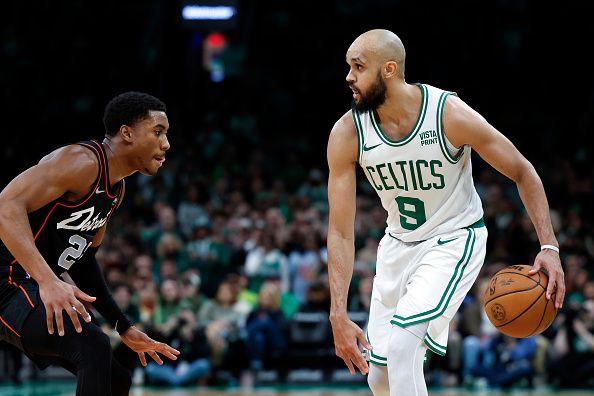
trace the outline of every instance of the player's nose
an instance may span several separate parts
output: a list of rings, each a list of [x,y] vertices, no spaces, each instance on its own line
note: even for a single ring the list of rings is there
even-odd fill
[[[348,74],[346,76],[346,82],[350,84],[354,83],[355,81],[354,74],[353,76],[352,70],[349,70]]]
[[[161,149],[164,151],[168,151],[170,148],[170,144],[166,135],[164,133],[164,138],[161,142]]]

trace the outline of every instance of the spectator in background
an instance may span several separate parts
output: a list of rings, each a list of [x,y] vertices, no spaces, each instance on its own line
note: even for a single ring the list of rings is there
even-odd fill
[[[257,293],[259,292],[260,286],[266,279],[273,278],[280,278],[282,283],[282,290],[289,290],[289,271],[287,258],[277,246],[274,235],[270,233],[266,232],[261,235],[258,245],[247,254],[245,265],[245,273],[249,279],[249,289]]]
[[[137,304],[139,308],[140,316],[141,321],[145,327],[149,327],[153,326],[155,311],[157,306],[158,300],[158,291],[157,286],[152,280],[148,280],[143,283],[141,288],[137,290]]]
[[[198,313],[203,303],[206,301],[206,297],[202,294],[200,289],[201,283],[201,278],[199,272],[191,269],[187,271],[182,275],[180,293],[183,307],[189,307],[194,313]]]
[[[354,268],[355,273],[362,277],[372,276],[375,274],[375,270],[377,258],[377,252],[379,244],[375,238],[371,237],[367,237],[365,240],[365,245],[360,249],[356,253]]]
[[[205,293],[212,296],[216,291],[217,286],[229,270],[231,258],[231,248],[223,242],[219,235],[213,232],[212,224],[205,219],[202,219],[194,224],[193,229],[192,240],[187,244],[185,249],[190,260],[190,266],[199,270],[202,278],[202,286]]]
[[[238,312],[242,318],[246,318],[256,306],[258,302],[258,293],[253,292],[248,288],[249,282],[248,278],[244,274],[230,273],[226,276],[225,281],[229,283],[233,296],[233,300],[236,301],[233,307],[234,311]],[[243,321],[239,321],[240,326],[244,325]]]
[[[363,312],[368,313],[370,308],[372,295],[373,281],[373,275],[367,275],[359,281],[358,289],[358,293],[354,293],[354,294],[350,300],[349,307],[349,312]]]
[[[164,233],[172,233],[180,239],[183,239],[183,234],[177,226],[175,210],[169,206],[161,204],[159,205],[155,205],[155,210],[158,218],[158,222],[149,228],[143,230],[142,234],[142,238],[145,243],[145,246],[149,249],[155,249]],[[156,253],[156,250],[151,250],[151,253]]]
[[[291,277],[291,289],[293,293],[297,298],[300,303],[305,303],[307,292],[310,286],[317,278],[322,266],[322,260],[320,256],[320,250],[319,241],[316,234],[303,235],[303,244],[301,248],[295,250],[290,253],[288,259]]]
[[[132,288],[133,298],[140,307],[138,300],[140,296],[140,292],[144,289],[148,283],[152,283],[154,281],[153,270],[153,260],[151,256],[147,254],[142,254],[135,258],[134,263],[129,275],[129,283]]]
[[[487,383],[490,387],[509,387],[521,379],[527,379],[531,378],[534,372],[534,360],[537,349],[536,337],[532,337],[517,339],[509,337],[501,333],[497,333],[481,350],[481,358],[476,366],[471,369],[473,376],[486,379]]]
[[[166,259],[160,262],[159,273],[157,277],[159,284],[166,280],[170,279],[175,280],[179,279],[179,272],[175,261],[171,259]]]
[[[178,272],[183,272],[188,269],[190,260],[187,252],[184,248],[183,240],[177,234],[170,232],[164,232],[157,241],[156,251],[157,257],[156,263],[158,265],[166,260],[170,260],[174,262]]]
[[[328,213],[327,191],[327,187],[325,182],[323,173],[320,169],[314,168],[309,173],[307,181],[300,186],[296,195],[308,198],[312,203],[313,207],[324,213]]]
[[[206,378],[209,374],[211,365],[209,360],[210,354],[208,343],[203,331],[199,329],[195,314],[188,308],[180,310],[179,314],[171,318],[175,323],[171,333],[163,339],[176,346],[181,353],[178,361],[166,362],[162,365],[151,362],[146,367],[146,376],[150,383],[163,384],[174,386],[204,384],[202,380]]]
[[[463,337],[462,346],[463,351],[462,356],[463,363],[462,378],[465,384],[470,386],[474,384],[475,380],[473,372],[474,367],[478,366],[481,358],[482,351],[486,349],[491,341],[497,334],[497,330],[491,323],[487,317],[482,305],[483,292],[490,282],[490,276],[486,274],[477,279],[466,299],[459,314],[459,328]]]
[[[249,355],[250,369],[256,371],[261,370],[264,366],[265,362],[271,358],[277,358],[282,355],[286,347],[285,333],[286,327],[284,316],[280,308],[281,290],[277,282],[267,281],[263,283],[259,293],[258,304],[255,310],[251,312],[246,321],[247,340],[247,344]]]
[[[311,284],[309,288],[306,296],[306,300],[299,310],[299,312],[330,312],[330,291],[327,284],[320,281],[316,281]]]
[[[587,300],[580,304],[575,304],[567,309],[557,320],[561,322],[561,326],[554,339],[554,348],[557,360],[551,367],[553,376],[560,388],[577,388],[590,389],[594,384],[594,300]]]
[[[222,362],[229,342],[238,337],[238,324],[242,319],[241,314],[233,309],[236,302],[236,296],[230,283],[226,281],[219,284],[215,298],[204,302],[198,314],[198,324],[205,329],[205,333],[210,347],[212,358],[212,362],[214,366],[219,366]]]
[[[157,331],[167,337],[171,334],[177,325],[177,318],[183,307],[180,292],[180,286],[178,281],[173,279],[167,279],[162,282],[160,289],[160,294],[157,300],[157,304],[154,315],[153,323]]]
[[[132,300],[132,290],[128,284],[121,282],[111,284],[112,296],[120,309],[133,323],[138,323],[138,327],[143,327],[140,321],[140,312],[138,307]],[[112,347],[114,350],[114,356],[118,362],[131,371],[138,366],[137,354],[122,344],[121,339],[116,331],[108,325],[104,323],[101,329],[109,336]]]
[[[202,194],[198,184],[194,183],[189,183],[186,189],[186,196],[179,205],[177,211],[177,220],[186,239],[190,239],[193,232],[194,223],[204,223],[209,221],[208,214],[201,202]]]

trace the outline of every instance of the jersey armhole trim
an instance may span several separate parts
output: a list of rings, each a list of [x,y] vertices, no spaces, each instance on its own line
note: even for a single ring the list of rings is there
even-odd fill
[[[364,146],[363,135],[363,130],[360,122],[359,115],[355,107],[356,106],[353,106],[351,111],[352,113],[353,121],[355,125],[357,133],[357,161],[360,165],[361,163],[362,151],[362,147]]]
[[[465,146],[462,146],[456,154],[452,155],[449,150],[447,146],[447,138],[444,131],[444,115],[445,103],[448,96],[453,95],[457,96],[456,92],[443,92],[440,97],[438,103],[436,115],[436,126],[437,126],[439,142],[441,150],[445,157],[450,163],[455,164],[460,160],[465,151]]]

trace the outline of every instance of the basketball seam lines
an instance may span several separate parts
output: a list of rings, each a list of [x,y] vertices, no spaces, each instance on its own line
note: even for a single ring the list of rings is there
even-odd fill
[[[548,304],[549,304],[551,300],[547,300],[547,301],[544,308],[542,313],[541,318],[537,326],[532,333],[531,333],[527,336],[532,336],[540,327],[542,323],[547,310]],[[541,295],[542,297],[542,294]],[[540,296],[539,297],[540,299]]]
[[[520,317],[532,307],[540,298],[544,293],[546,291],[543,291],[526,309],[519,314],[513,319],[508,322],[501,324],[496,326],[497,328],[508,325]]]
[[[519,293],[532,290],[538,287],[538,285],[536,285],[528,289],[517,290],[511,291],[507,293],[497,296],[491,299],[484,302],[486,304],[487,304],[496,300],[501,297],[512,294]]]

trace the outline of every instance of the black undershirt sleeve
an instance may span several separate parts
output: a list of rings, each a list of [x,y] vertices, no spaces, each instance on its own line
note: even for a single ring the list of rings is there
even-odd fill
[[[89,248],[78,262],[71,266],[68,273],[79,289],[97,299],[91,304],[108,322],[120,334],[129,329],[133,324],[124,314],[117,305],[112,296],[109,290],[97,261],[95,257],[98,247],[93,248]]]

